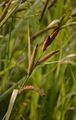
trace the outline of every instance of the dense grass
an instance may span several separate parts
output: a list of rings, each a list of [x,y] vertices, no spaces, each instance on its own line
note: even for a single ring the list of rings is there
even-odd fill
[[[76,1],[74,0],[15,0],[1,0],[0,3],[0,120],[4,119],[6,120],[10,119],[11,120],[76,120]],[[44,41],[52,34],[55,29],[59,30],[57,35],[46,49],[47,50],[43,51]],[[51,52],[54,51],[53,55],[50,54],[49,58],[45,56],[47,56]],[[56,51],[58,51],[57,53],[56,55]]]

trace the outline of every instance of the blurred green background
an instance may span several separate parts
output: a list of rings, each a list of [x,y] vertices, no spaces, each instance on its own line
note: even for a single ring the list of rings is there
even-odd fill
[[[73,25],[66,27],[60,31],[59,32],[57,36],[53,42],[47,49],[43,54],[42,48],[43,42],[47,37],[49,34],[50,36],[52,31],[51,29],[36,37],[36,39],[32,39],[32,42],[31,40],[32,36],[36,35],[37,33],[45,28],[54,20],[58,19],[59,20],[64,14],[65,16],[64,20],[68,23],[75,22],[76,20],[76,0],[20,0],[9,0],[0,0],[0,120],[3,118],[7,110],[9,103],[11,95],[11,91],[10,94],[6,94],[7,90],[8,90],[13,87],[12,86],[25,77],[26,80],[27,74],[28,66],[30,59],[30,53],[32,53],[33,49],[36,44],[38,44],[38,52],[36,57],[36,61],[41,56],[47,55],[47,53],[48,53],[55,50],[60,50],[59,54],[58,54],[34,69],[26,85],[31,85],[40,91],[35,91],[29,90],[25,91],[17,96],[15,103],[13,107],[12,112],[10,116],[10,120],[76,120],[76,26],[74,25]],[[62,61],[65,57],[66,62]],[[44,11],[43,15],[42,16],[43,9]],[[64,26],[66,24],[64,21]],[[9,2],[9,7],[8,5]],[[17,85],[16,88],[18,87]]]

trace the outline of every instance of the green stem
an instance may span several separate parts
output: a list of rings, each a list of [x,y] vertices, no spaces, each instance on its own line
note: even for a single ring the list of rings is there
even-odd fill
[[[57,28],[57,26],[50,26],[52,27],[47,27],[42,30],[41,30],[36,34],[33,36],[32,35],[31,41],[32,41],[42,34],[48,31],[48,30]],[[73,25],[76,25],[76,22],[72,22],[61,26],[60,29],[60,30]]]
[[[75,25],[76,25],[76,22],[72,22],[67,24],[66,24],[61,27],[61,29],[63,29],[70,26]]]

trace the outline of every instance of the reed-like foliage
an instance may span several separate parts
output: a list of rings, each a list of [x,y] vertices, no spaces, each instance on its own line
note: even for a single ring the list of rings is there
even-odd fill
[[[0,120],[57,120],[76,120],[76,1],[74,0],[17,0],[0,0]]]

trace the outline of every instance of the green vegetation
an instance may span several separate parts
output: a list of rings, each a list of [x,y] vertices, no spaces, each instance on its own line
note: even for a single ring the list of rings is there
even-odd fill
[[[76,1],[74,0],[0,0],[0,120],[76,120]]]

